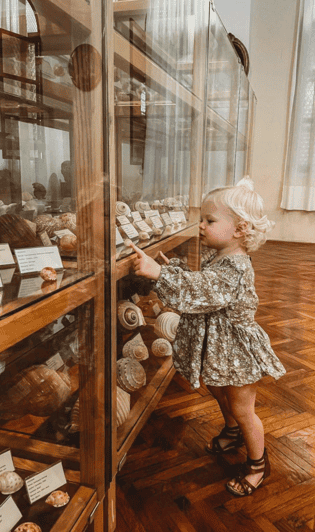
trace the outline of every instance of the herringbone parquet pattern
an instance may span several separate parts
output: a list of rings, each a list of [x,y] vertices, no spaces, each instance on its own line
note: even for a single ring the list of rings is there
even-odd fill
[[[223,420],[216,402],[204,388],[194,391],[177,374],[154,413],[140,434],[128,455],[127,461],[117,478],[117,532],[225,532],[229,531],[268,532],[308,532],[315,529],[315,287],[315,245],[269,242],[252,257],[256,275],[256,286],[260,301],[257,320],[270,336],[273,347],[286,368],[287,374],[278,382],[266,377],[260,384],[257,399],[257,411],[264,424],[272,470],[271,475],[253,496],[245,498],[235,498],[225,490],[225,483],[230,476],[228,464],[219,462],[204,452],[205,443],[223,428]],[[244,449],[237,453],[225,456],[230,465],[244,460]]]

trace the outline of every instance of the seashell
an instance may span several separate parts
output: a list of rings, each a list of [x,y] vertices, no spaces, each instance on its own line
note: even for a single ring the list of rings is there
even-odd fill
[[[164,236],[168,235],[166,234],[171,234],[172,230],[172,226],[171,225],[167,225],[169,226],[166,226],[164,232]]]
[[[42,532],[42,530],[37,524],[30,522],[26,522],[19,525],[15,530],[14,528],[14,532]]]
[[[20,476],[14,471],[6,471],[1,474],[0,475],[0,492],[5,495],[12,494],[20,490],[24,484],[24,482]]]
[[[66,492],[61,491],[63,490],[57,490],[50,493],[50,494],[45,501],[48,504],[56,508],[64,506],[69,502],[70,498],[69,494]]]
[[[155,356],[160,357],[171,356],[173,353],[172,345],[170,343],[166,338],[158,338],[152,343],[151,348],[152,352]]]
[[[64,373],[58,372],[45,365],[34,365],[18,373],[11,379],[6,382],[0,389],[0,409],[4,415],[8,413],[9,419],[16,414],[23,416],[29,414],[36,416],[43,417],[50,416],[62,406],[71,395],[71,385],[69,377]]]
[[[120,201],[117,201],[116,204],[116,215],[118,216],[122,215],[129,216],[131,211],[129,206],[125,203]]]
[[[32,230],[27,223],[21,216],[13,214],[5,214],[0,217],[0,243],[8,243],[10,247],[19,249],[26,247],[36,247],[41,245],[40,241],[34,234]]]
[[[127,237],[124,241],[124,245],[127,247],[130,247],[132,243],[132,241],[128,238]]]
[[[146,324],[142,313],[140,309],[133,303],[129,301],[120,301],[118,304],[118,318],[121,325],[128,330],[132,330],[138,327]]]
[[[128,416],[130,411],[130,394],[125,391],[118,386],[117,387],[117,427],[124,423]]]
[[[129,357],[138,361],[145,360],[149,357],[149,353],[147,348],[142,339],[141,335],[139,333],[136,337],[130,340],[123,346],[122,351],[123,357]]]
[[[176,202],[175,198],[169,197],[167,198],[165,198],[163,203],[164,205],[165,206],[169,208],[175,206],[177,202]]]
[[[141,213],[143,213],[146,209],[147,211],[147,203],[139,201],[137,202],[136,202],[134,207],[136,208],[134,209]]]
[[[153,228],[153,234],[156,236],[161,236],[163,233],[163,229],[159,228]]]
[[[48,294],[54,292],[57,288],[58,286],[56,281],[44,281],[41,286],[41,290],[43,294]]]
[[[146,240],[150,239],[150,237],[148,233],[144,231],[140,231],[139,234],[139,239],[142,240]]]
[[[63,66],[59,63],[58,63],[54,66],[53,71],[53,73],[58,77],[63,77],[65,74],[65,70]]]
[[[173,312],[164,312],[157,317],[154,327],[154,331],[157,336],[164,338],[170,341],[170,342],[174,341],[179,320],[180,320],[180,316]]]
[[[49,237],[53,237],[55,232],[56,231],[61,230],[65,228],[63,220],[62,220],[58,217],[50,217],[46,215],[43,214],[38,216],[34,219],[34,223],[36,223],[36,229],[37,233],[42,233],[40,232],[46,231]]]
[[[75,213],[71,213],[67,212],[69,213],[65,213],[58,217],[62,220],[64,227],[68,229],[75,234],[76,234],[77,226],[76,219],[76,215]]]
[[[31,195],[29,192],[23,192],[22,195],[22,201],[27,202],[33,199],[32,193]]]
[[[126,357],[128,358],[123,358],[117,361],[117,383],[120,388],[127,392],[132,392],[137,390],[146,384],[146,374],[144,369],[141,364],[137,360]]]
[[[80,423],[79,414],[80,410],[79,403],[79,399],[77,399],[72,409],[71,414],[70,420],[69,433],[75,433],[80,431]]]
[[[57,274],[54,268],[50,267],[45,267],[40,271],[40,275],[44,281],[56,281],[57,277]]]
[[[77,246],[77,237],[74,235],[65,235],[61,237],[59,244],[61,250],[68,251],[72,251],[76,250]]]

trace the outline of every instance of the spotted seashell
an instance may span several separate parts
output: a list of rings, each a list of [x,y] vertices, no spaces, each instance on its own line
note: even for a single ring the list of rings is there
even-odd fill
[[[15,532],[42,532],[42,530],[37,524],[30,522],[25,522],[17,527],[14,531]]]
[[[133,303],[129,301],[120,301],[118,304],[118,318],[120,323],[125,329],[130,330],[136,329],[138,327],[146,324],[142,313],[140,309]]]
[[[55,232],[56,231],[61,230],[65,228],[63,220],[62,220],[58,217],[49,217],[46,215],[39,215],[33,220],[36,225],[36,230],[37,234],[46,231],[49,237],[53,237]]]
[[[149,355],[148,349],[144,343],[140,334],[139,333],[136,337],[130,340],[123,346],[122,351],[123,357],[129,357],[139,361],[147,359]]]
[[[130,394],[125,391],[118,386],[117,387],[117,427],[118,427],[124,423],[128,416],[130,411]]]
[[[79,406],[79,399],[77,399],[72,409],[71,414],[70,420],[69,433],[76,433],[80,431],[79,416],[80,407]]]
[[[76,250],[77,246],[77,237],[74,235],[69,235],[69,234],[61,237],[59,245],[61,250],[66,251],[72,251]]]
[[[174,341],[180,317],[178,314],[171,312],[166,312],[161,314],[160,314],[156,320],[154,327],[154,331],[157,336],[164,338],[170,341],[170,342]]]
[[[116,215],[118,216],[122,215],[129,216],[131,212],[130,208],[126,203],[119,201],[117,201],[116,204]]]
[[[117,383],[120,388],[127,392],[132,392],[137,390],[146,384],[146,376],[145,371],[141,364],[137,360],[129,358],[123,358],[117,361]]]
[[[44,267],[40,272],[40,276],[45,280],[43,281],[48,281],[53,282],[51,281],[56,281],[57,277],[57,274],[54,268],[50,267]]]
[[[139,234],[139,239],[143,241],[143,240],[147,240],[151,238],[150,237],[148,233],[144,231],[140,231]]]
[[[157,338],[152,344],[151,349],[153,354],[158,357],[162,357],[171,356],[173,352],[172,346],[169,341],[165,338]]]
[[[20,476],[14,471],[6,471],[1,474],[0,475],[0,492],[5,495],[12,494],[20,490],[23,486],[24,482]]]
[[[63,492],[62,490],[58,490],[52,492],[45,501],[48,504],[56,508],[64,506],[69,502],[70,498],[70,497],[67,492]]]

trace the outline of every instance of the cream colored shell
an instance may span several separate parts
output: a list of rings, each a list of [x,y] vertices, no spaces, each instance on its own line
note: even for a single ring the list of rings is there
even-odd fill
[[[139,201],[135,203],[135,208],[138,212],[143,213],[144,211],[147,207],[147,203]]]
[[[173,352],[172,346],[170,342],[165,338],[157,338],[152,344],[151,349],[153,354],[158,357],[162,357],[171,356]]]
[[[42,532],[42,530],[37,524],[30,522],[26,522],[19,525],[15,530],[14,528],[14,532]]]
[[[120,201],[117,201],[116,204],[116,216],[125,215],[125,216],[129,216],[131,212],[131,210],[129,206],[125,203]]]
[[[133,330],[142,325],[146,325],[143,315],[140,309],[132,302],[123,300],[118,303],[118,319],[121,325],[125,328],[129,330]]]
[[[174,341],[180,317],[179,315],[173,312],[166,312],[161,314],[160,314],[156,320],[154,327],[154,331],[157,336],[164,338],[170,341],[170,342]]]
[[[130,411],[130,394],[125,391],[118,386],[117,387],[117,427],[118,427],[124,423],[128,416]]]
[[[139,234],[139,238],[142,242],[144,240],[148,240],[150,239],[150,235],[145,231],[140,231]]]
[[[69,494],[66,492],[61,491],[63,490],[57,490],[55,491],[54,491],[49,495],[45,501],[48,504],[56,508],[64,506],[69,502],[70,498]]]
[[[141,335],[139,333],[136,337],[130,340],[123,346],[122,351],[123,357],[129,357],[139,361],[145,360],[149,357],[149,353],[147,348],[142,339]]]
[[[77,246],[77,238],[75,235],[71,235],[67,234],[69,235],[64,235],[61,237],[59,245],[61,250],[66,251],[72,251],[76,250]]]
[[[13,494],[21,489],[24,483],[24,482],[20,476],[14,471],[6,471],[1,474],[0,475],[0,492],[5,495]]]
[[[55,281],[57,278],[57,274],[54,268],[50,267],[44,267],[40,272],[40,276],[46,281]]]
[[[128,358],[123,358],[117,361],[117,383],[120,388],[129,393],[137,390],[146,384],[146,377],[145,370],[139,362],[134,359]]]
[[[80,431],[79,416],[80,408],[79,403],[79,399],[77,399],[72,409],[71,414],[70,420],[69,433],[75,433]]]

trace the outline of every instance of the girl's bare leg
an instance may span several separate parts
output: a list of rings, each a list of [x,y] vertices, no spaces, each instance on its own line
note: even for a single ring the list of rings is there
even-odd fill
[[[261,421],[255,412],[255,404],[257,384],[251,384],[240,387],[236,387],[230,386],[226,387],[227,398],[231,414],[240,427],[243,434],[248,456],[252,459],[257,460],[263,456],[264,452],[264,433],[263,426]],[[263,475],[263,473],[246,475],[246,479],[255,487]],[[236,489],[243,491],[242,486],[233,479],[228,483]]]
[[[225,425],[230,428],[233,428],[237,426],[237,422],[236,421],[231,414],[229,407],[229,404],[226,392],[226,387],[221,387],[207,386],[212,395],[214,396],[218,403],[225,421]],[[231,443],[230,439],[219,438],[219,445],[223,450],[227,445]],[[210,449],[212,446],[210,442],[208,445]]]

